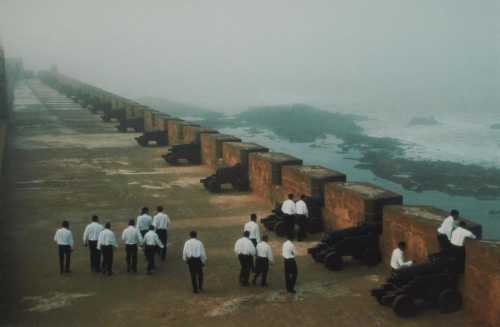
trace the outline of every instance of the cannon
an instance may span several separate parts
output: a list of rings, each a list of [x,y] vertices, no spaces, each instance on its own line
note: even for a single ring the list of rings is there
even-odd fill
[[[313,197],[306,197],[305,201],[308,208],[309,214],[306,225],[306,232],[310,234],[317,233],[323,231],[322,210],[323,203],[322,199],[317,198]],[[285,221],[285,216],[281,210],[281,203],[278,203],[272,211],[270,215],[266,217],[261,219],[261,222],[267,230],[275,232],[278,236],[282,237],[286,236],[288,229],[287,225]]]
[[[462,298],[458,288],[458,275],[455,269],[455,258],[447,254],[439,253],[430,256],[427,262],[395,270],[382,286],[371,291],[371,293],[381,305],[391,306],[396,315],[403,318],[411,317],[416,315],[419,309],[432,308],[436,308],[442,313],[449,313],[457,311],[462,307]]]
[[[116,127],[119,132],[127,132],[129,128],[131,128],[136,132],[143,132],[144,130],[144,119],[142,118],[135,118],[129,119],[131,118],[120,117],[118,121],[119,123]]]
[[[167,153],[162,156],[166,162],[172,165],[177,165],[182,158],[192,164],[201,164],[201,148],[200,144],[192,143],[188,144],[184,144],[174,145],[169,149]]]
[[[143,132],[143,135],[140,136],[135,138],[135,139],[140,146],[146,146],[148,145],[149,141],[155,141],[158,146],[164,146],[168,144],[168,141],[167,136],[165,131],[152,131],[150,132]]]
[[[381,260],[381,255],[379,247],[379,239],[382,227],[380,223],[369,223],[358,226],[344,229],[328,233],[324,235],[318,244],[313,247],[308,249],[308,252],[316,262],[320,262],[324,264],[327,269],[335,271],[342,270],[343,266],[343,257],[350,256],[367,266],[376,266]]]
[[[213,193],[217,193],[221,192],[223,184],[231,184],[234,189],[240,191],[245,191],[249,190],[249,183],[248,176],[245,169],[244,170],[240,163],[230,167],[223,167],[217,168],[216,172],[212,175],[200,180],[200,181],[204,186],[207,190]]]
[[[102,121],[106,122],[110,122],[113,119],[120,120],[120,119],[123,115],[123,110],[117,109],[111,109],[111,107],[110,106],[106,106],[102,109],[103,113],[101,116]]]

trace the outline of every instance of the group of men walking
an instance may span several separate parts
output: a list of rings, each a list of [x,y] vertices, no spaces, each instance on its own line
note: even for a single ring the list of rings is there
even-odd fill
[[[464,243],[467,238],[476,239],[476,236],[470,231],[466,229],[466,221],[459,220],[460,212],[454,209],[450,211],[449,216],[444,219],[437,231],[437,240],[442,254],[453,256],[456,260],[457,270],[463,272],[463,268],[465,263],[465,252]],[[393,250],[390,264],[393,271],[404,267],[411,266],[414,262],[405,260],[406,242],[400,241],[396,249]]]
[[[134,219],[129,220],[128,225],[122,232],[122,240],[125,245],[127,272],[137,272],[137,260],[139,247],[143,247],[145,256],[147,260],[147,273],[150,274],[155,271],[155,257],[157,253],[164,262],[166,258],[166,254],[168,233],[167,232],[171,222],[170,218],[163,211],[163,207],[159,206],[156,214],[153,218],[149,214],[149,210],[146,206],[141,210],[141,214],[137,218],[137,227]],[[118,246],[115,234],[111,229],[111,223],[107,222],[104,226],[100,224],[98,216],[93,215],[90,222],[86,227],[83,234],[83,245],[89,248],[90,263],[91,271],[96,272],[101,272],[107,275],[112,275],[113,271],[114,251]],[[74,242],[72,233],[69,228],[69,221],[64,221],[61,228],[57,230],[53,240],[58,244],[59,254],[60,274],[70,273],[70,263],[71,253],[74,248]]]
[[[239,282],[241,286],[246,287],[250,285],[249,281],[251,272],[255,273],[251,284],[255,285],[260,276],[260,285],[264,287],[268,286],[267,281],[267,277],[269,269],[269,265],[274,262],[274,258],[271,246],[268,243],[268,236],[264,235],[261,240],[259,226],[257,222],[257,216],[251,213],[250,221],[245,224],[243,230],[243,237],[237,240],[235,244],[234,249],[240,264]],[[297,265],[295,259],[295,247],[292,242],[293,238],[293,234],[289,233],[287,238],[282,247],[282,254],[284,261],[284,268],[286,288],[289,293],[296,293],[295,288],[298,272]]]

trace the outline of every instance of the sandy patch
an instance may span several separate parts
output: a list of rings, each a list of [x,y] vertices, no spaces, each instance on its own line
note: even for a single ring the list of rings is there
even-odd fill
[[[41,313],[57,309],[71,305],[76,299],[88,297],[95,295],[95,293],[68,293],[56,292],[50,294],[46,296],[34,296],[24,297],[21,302],[31,302],[33,305],[26,311],[35,312],[39,312]]]
[[[219,207],[237,207],[246,206],[254,204],[259,204],[264,203],[256,197],[250,194],[237,194],[235,195],[215,195],[210,197],[209,201],[211,205]]]
[[[160,185],[141,185],[141,187],[145,189],[156,190],[171,189],[177,187],[181,188],[185,188],[200,185],[200,179],[196,177],[184,177],[174,181],[166,183],[160,183]]]
[[[78,147],[90,149],[103,148],[128,147],[136,147],[136,142],[129,135],[125,134],[113,133],[91,134],[77,134],[68,129],[58,129],[59,132],[64,132],[65,135],[39,135],[28,137],[19,136],[15,138],[14,146],[19,149],[29,150],[32,149],[57,148],[73,148]]]

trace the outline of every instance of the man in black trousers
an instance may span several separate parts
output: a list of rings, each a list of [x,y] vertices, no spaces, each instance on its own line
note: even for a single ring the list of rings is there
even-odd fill
[[[287,236],[287,241],[284,242],[282,249],[282,255],[284,259],[284,268],[285,280],[287,292],[292,293],[296,293],[295,288],[296,280],[297,282],[298,270],[297,265],[295,259],[295,254],[296,252],[294,244],[292,242],[294,236],[295,235],[291,234]]]
[[[71,253],[73,249],[74,243],[72,232],[69,229],[69,221],[62,221],[62,228],[58,229],[55,234],[54,239],[58,247],[60,274],[67,273],[71,273],[70,267],[70,263]]]
[[[235,245],[234,250],[238,257],[240,264],[241,269],[240,270],[239,281],[241,286],[249,286],[249,282],[250,272],[252,268],[253,264],[253,257],[256,253],[255,247],[249,237],[250,234],[249,231],[245,231],[242,238],[238,239]]]
[[[165,248],[154,229],[154,226],[151,225],[148,232],[144,236],[144,244],[146,257],[148,262],[147,271],[148,274],[152,274],[155,269],[155,256],[158,248]]]
[[[114,234],[111,230],[111,225],[109,222],[105,224],[105,228],[99,235],[97,248],[102,252],[103,260],[103,268],[102,273],[110,276],[113,275],[112,267],[113,263],[113,254],[114,250],[117,246],[116,238]]]
[[[135,226],[135,222],[132,218],[129,222],[128,226],[122,233],[122,239],[125,244],[127,269],[127,272],[137,272],[137,260],[138,246],[142,243],[142,239],[141,235],[139,231]]]
[[[191,277],[193,292],[196,293],[203,291],[203,267],[206,263],[207,257],[203,243],[197,239],[197,231],[190,231],[190,239],[185,242],[183,249],[183,259],[188,265]]]
[[[83,240],[84,246],[88,246],[89,248],[91,271],[96,272],[100,272],[101,266],[101,252],[97,249],[97,245],[98,237],[100,233],[105,228],[100,224],[98,222],[99,220],[97,215],[93,215],[91,219],[91,223],[86,226],[83,236]]]

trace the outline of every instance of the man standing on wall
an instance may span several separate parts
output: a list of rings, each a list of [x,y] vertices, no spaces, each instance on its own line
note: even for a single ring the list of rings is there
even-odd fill
[[[207,257],[203,243],[197,239],[197,231],[190,231],[190,239],[185,242],[182,255],[183,259],[188,265],[191,277],[192,285],[194,294],[200,292],[198,291],[203,291],[203,267],[206,262]]]
[[[249,282],[250,272],[252,268],[253,256],[255,256],[256,250],[255,246],[253,244],[249,239],[250,232],[245,231],[242,238],[238,239],[235,245],[234,250],[238,257],[240,263],[240,267],[239,281],[241,286],[249,286]]]
[[[137,260],[138,246],[140,246],[142,242],[142,238],[140,233],[135,226],[135,222],[132,218],[129,222],[128,227],[123,230],[122,235],[122,239],[125,244],[127,270],[127,272],[137,272]]]
[[[170,218],[167,214],[163,213],[163,207],[158,205],[157,209],[157,213],[153,219],[153,225],[159,238],[161,242],[164,246],[159,248],[159,253],[162,261],[165,261],[166,257],[167,248],[168,232],[171,222]]]
[[[452,209],[449,216],[445,219],[437,230],[437,238],[441,251],[445,251],[449,250],[451,244],[450,244],[452,233],[455,228],[455,224],[459,217],[459,211]]]
[[[103,260],[103,268],[102,273],[111,276],[113,273],[112,269],[113,261],[113,256],[114,248],[117,248],[117,244],[116,239],[114,234],[111,230],[111,225],[109,222],[105,224],[105,229],[99,234],[97,248],[102,252]]]
[[[295,247],[292,241],[293,239],[293,234],[288,234],[287,238],[282,247],[282,254],[284,261],[284,268],[285,280],[287,292],[292,293],[292,294],[296,293],[295,286],[298,274],[298,270],[297,265],[295,259],[296,252]]]
[[[288,194],[288,199],[284,201],[281,207],[281,210],[285,217],[284,218],[287,228],[287,235],[292,235],[292,238],[293,237],[295,233],[294,228],[295,230],[295,222],[296,206],[294,200],[293,202],[294,195],[292,194]]]
[[[62,221],[62,227],[55,232],[54,240],[58,246],[59,260],[60,274],[67,273],[71,273],[70,267],[70,263],[71,253],[73,251],[74,243],[72,232],[69,229],[69,221]]]
[[[102,225],[98,223],[98,216],[93,214],[92,218],[92,222],[86,226],[83,236],[83,242],[84,246],[89,246],[91,271],[96,272],[100,272],[101,268],[101,254],[97,247],[98,235],[105,229]]]
[[[307,221],[308,217],[309,219],[309,213],[307,205],[305,201],[307,196],[303,195],[302,194],[300,200],[296,202],[296,217],[297,223],[299,227],[298,237],[298,241],[301,241],[305,239],[307,235],[306,229]]]

